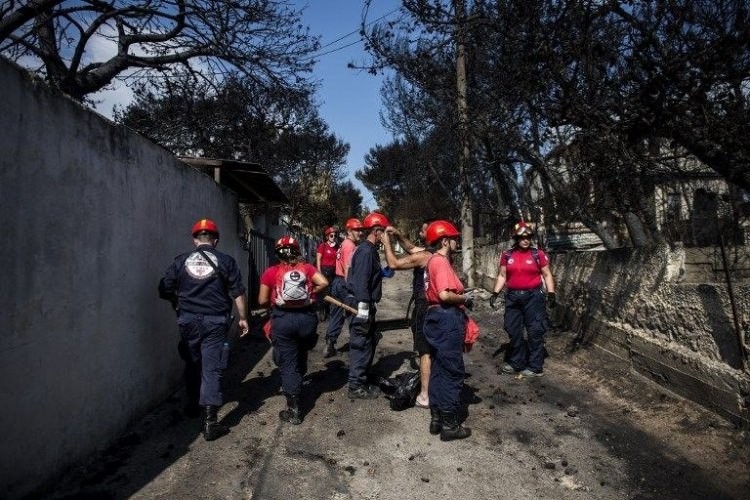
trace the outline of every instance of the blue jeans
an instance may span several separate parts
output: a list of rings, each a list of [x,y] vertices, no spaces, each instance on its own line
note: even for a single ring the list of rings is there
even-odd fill
[[[205,406],[221,406],[223,402],[223,395],[221,385],[223,373],[227,366],[229,358],[229,349],[224,347],[227,340],[227,334],[231,319],[230,314],[218,315],[210,315],[198,314],[181,311],[178,320],[178,327],[182,340],[187,346],[186,363],[191,363],[193,373],[200,371],[200,389],[199,404]]]
[[[434,349],[428,390],[430,404],[443,412],[456,412],[460,405],[460,396],[465,376],[465,369],[463,355],[465,328],[465,316],[462,310],[457,307],[448,307],[434,306],[428,308],[425,316],[424,333],[428,343]]]
[[[274,308],[271,317],[271,338],[274,351],[273,358],[280,371],[283,392],[289,395],[296,396],[301,393],[302,379],[307,370],[308,353],[315,347],[318,339],[317,329],[318,321],[315,311],[311,308],[296,310],[282,310]]]
[[[539,374],[543,371],[544,355],[544,338],[548,325],[548,321],[544,292],[540,289],[528,291],[514,291],[510,290],[506,292],[504,326],[510,338],[511,350],[508,360],[509,364],[516,370],[528,369]],[[527,338],[523,335],[525,328]]]

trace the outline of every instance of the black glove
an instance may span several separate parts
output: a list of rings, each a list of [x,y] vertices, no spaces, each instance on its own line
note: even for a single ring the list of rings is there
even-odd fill
[[[497,305],[496,303],[500,295],[500,291],[492,294],[489,300],[489,304],[492,309],[496,309]]]
[[[556,307],[556,294],[553,292],[551,292],[547,294],[547,301],[550,307],[552,308]]]
[[[473,310],[474,300],[474,291],[472,290],[473,291],[469,291],[464,294],[464,300],[465,300],[464,304],[465,308],[469,310]]]

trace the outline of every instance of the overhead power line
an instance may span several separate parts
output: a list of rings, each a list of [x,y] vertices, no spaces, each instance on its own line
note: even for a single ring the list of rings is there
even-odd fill
[[[310,59],[313,59],[336,52],[357,44],[363,41],[363,37],[359,37],[358,39],[345,45],[337,47],[327,51],[318,53],[310,56]],[[320,47],[320,51],[356,34],[359,34],[360,29],[358,28]],[[400,10],[400,6],[390,11],[365,25],[367,27],[383,19]]]

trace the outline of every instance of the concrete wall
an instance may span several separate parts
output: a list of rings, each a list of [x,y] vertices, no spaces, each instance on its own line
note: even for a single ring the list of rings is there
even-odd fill
[[[634,368],[649,375],[671,390],[697,402],[738,423],[750,425],[750,374],[744,370],[730,303],[728,287],[725,283],[685,283],[685,249],[679,248],[672,250],[665,246],[647,249],[622,249],[604,252],[574,252],[552,256],[552,266],[556,281],[559,306],[554,311],[553,321],[579,334],[575,340],[579,345],[592,344],[602,349],[604,353],[630,360]],[[733,289],[737,305],[737,313],[745,345],[750,344],[750,284],[746,280],[734,283]],[[479,251],[479,282],[490,290],[496,278],[498,254],[495,247],[485,247]]]
[[[236,196],[209,178],[176,160],[169,152],[32,81],[23,72],[0,59],[0,152],[0,212],[2,216],[2,284],[0,291],[0,423],[4,440],[0,449],[0,490],[5,498],[18,497],[44,484],[65,469],[107,445],[132,422],[173,392],[180,379],[181,363],[176,353],[177,333],[174,316],[168,304],[157,297],[157,282],[174,256],[193,247],[189,229],[198,217],[214,218],[222,231],[220,249],[236,257],[247,277],[247,256],[238,237],[239,220]]]

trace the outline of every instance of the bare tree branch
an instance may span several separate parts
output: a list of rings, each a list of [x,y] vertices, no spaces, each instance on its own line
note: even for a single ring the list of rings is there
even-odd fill
[[[314,63],[313,55],[320,43],[300,23],[300,13],[281,0],[206,1],[202,0],[142,0],[133,2],[90,0],[52,2],[33,2],[10,11],[0,21],[0,50],[6,57],[32,65],[28,61],[39,60],[45,67],[44,75],[48,81],[76,99],[83,100],[87,94],[98,91],[116,78],[128,78],[122,74],[129,68],[154,69],[170,72],[180,65],[203,66],[206,76],[217,83],[229,72],[237,71],[269,86],[285,85],[291,88],[309,85],[306,76]],[[105,40],[112,43],[113,56],[107,56]]]
[[[46,11],[57,5],[64,3],[64,0],[32,0],[7,13],[3,11],[0,17],[0,40],[4,39],[8,37],[22,26],[41,14]]]

